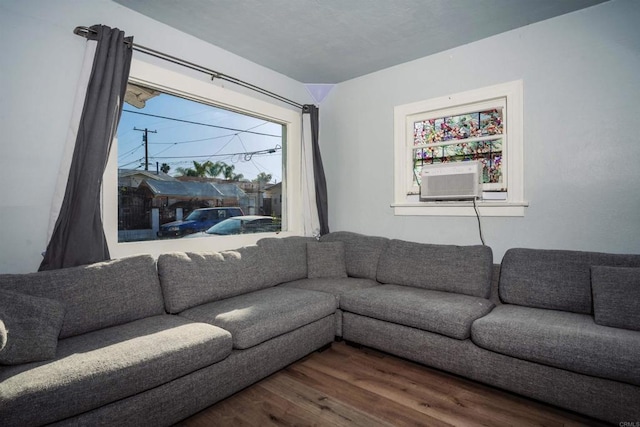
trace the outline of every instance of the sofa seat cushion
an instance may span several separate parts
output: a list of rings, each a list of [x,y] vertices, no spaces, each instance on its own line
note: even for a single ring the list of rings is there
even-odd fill
[[[495,305],[487,299],[452,293],[395,285],[382,285],[366,289],[348,292],[342,295],[339,303],[342,310],[377,319],[412,327],[458,339],[465,339],[469,337],[473,321],[489,313]]]
[[[640,385],[640,332],[597,325],[591,315],[511,305],[503,305],[496,308],[488,315],[474,322],[472,329],[472,339],[475,344],[486,349],[521,359],[598,377]]]
[[[335,313],[337,306],[335,296],[326,293],[292,288],[275,287],[261,290],[201,305],[182,312],[180,316],[194,321],[207,323],[220,327],[232,333],[234,349],[246,349]]]
[[[221,360],[230,354],[232,349],[230,333],[208,324],[197,323],[175,316],[159,315],[73,337],[59,341],[56,358],[50,361],[0,367],[0,419],[8,425],[38,425],[57,421],[151,389]]]
[[[380,284],[374,280],[355,278],[317,278],[315,279],[303,279],[290,282],[280,285],[282,287],[302,289],[325,292],[334,295],[339,304],[340,296],[347,292],[379,286]]]

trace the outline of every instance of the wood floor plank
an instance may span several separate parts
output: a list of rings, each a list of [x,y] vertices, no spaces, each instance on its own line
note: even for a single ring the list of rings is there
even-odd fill
[[[414,409],[385,398],[358,385],[335,377],[301,364],[287,368],[285,373],[309,384],[320,391],[362,411],[366,411],[372,416],[391,423],[396,426],[422,426],[426,425],[446,427],[452,425],[429,416]]]
[[[224,426],[345,426],[387,427],[392,426],[549,426],[605,426],[598,421],[450,374],[430,368],[368,348],[354,348],[341,343],[334,343],[328,350],[308,356],[254,385],[183,421],[179,425],[185,427]]]
[[[498,420],[491,414],[476,411],[477,406],[465,400],[462,391],[451,386],[432,375],[421,375],[420,379],[408,376],[400,365],[395,369],[383,360],[370,360],[371,364],[366,364],[361,361],[352,364],[340,363],[340,356],[335,354],[328,354],[322,359],[310,359],[304,364],[327,374],[357,385],[362,388],[385,398],[434,418],[453,425],[458,425],[465,423],[471,426],[498,425]],[[423,387],[427,383],[431,387]]]
[[[234,426],[238,425],[255,426],[310,426],[321,425],[314,421],[313,415],[291,401],[262,387],[260,383],[237,394],[213,407],[208,411],[204,411],[196,415],[200,426]],[[179,425],[186,426],[196,426],[189,421],[185,421]]]
[[[452,411],[457,415],[473,413],[478,423],[483,424],[487,422],[493,425],[510,425],[515,421],[520,425],[539,425],[542,421],[543,425],[573,425],[571,416],[567,417],[559,411],[547,410],[542,412],[537,409],[544,408],[539,403],[450,374],[428,368],[405,360],[382,354],[375,357],[372,350],[362,351],[350,351],[348,346],[333,346],[333,353],[328,353],[321,359],[316,359],[309,362],[326,364],[330,370],[338,370],[328,375],[339,375],[340,366],[350,366],[345,375],[360,375],[364,372],[375,373],[377,382],[385,381],[393,394],[388,396],[408,405],[425,407],[425,412],[430,413],[434,410],[438,412],[438,417],[447,422],[458,423],[458,419],[450,419],[447,414]],[[343,378],[348,381],[355,381],[354,378]],[[409,401],[406,401],[405,393],[409,394]],[[345,363],[345,357],[352,363]],[[413,397],[420,400],[411,402]]]
[[[349,427],[354,425],[371,426],[390,427],[394,424],[384,422],[367,414],[366,412],[345,404],[334,398],[311,387],[310,387],[290,376],[284,375],[277,375],[263,382],[261,386],[268,390],[281,395],[288,395],[291,399],[328,425]]]
[[[493,412],[500,411],[507,412],[513,407],[517,408],[518,413],[507,415],[523,417],[530,412],[536,420],[542,417],[545,421],[545,425],[574,425],[570,420],[581,420],[581,417],[554,407],[464,378],[448,373],[429,368],[407,360],[398,358],[369,348],[364,348],[354,351],[348,346],[334,346],[332,349],[349,357],[351,362],[357,365],[380,362],[373,368],[380,372],[389,372],[403,377],[402,381],[406,383],[408,388],[417,387],[418,389],[423,388],[427,385],[430,390],[453,395],[476,404],[480,404]],[[582,425],[580,421],[578,421],[578,425]]]

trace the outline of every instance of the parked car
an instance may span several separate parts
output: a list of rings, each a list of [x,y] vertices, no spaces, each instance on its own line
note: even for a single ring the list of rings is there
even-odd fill
[[[219,223],[231,217],[243,216],[244,213],[240,207],[217,207],[215,208],[204,208],[193,210],[184,220],[174,221],[161,225],[158,233],[158,237],[178,237],[206,230]]]
[[[193,234],[188,236],[189,238],[194,237],[201,237],[219,235],[229,235],[244,234],[266,232],[277,232],[281,231],[281,219],[268,216],[252,215],[246,216],[238,216],[226,219],[213,226],[202,233]]]

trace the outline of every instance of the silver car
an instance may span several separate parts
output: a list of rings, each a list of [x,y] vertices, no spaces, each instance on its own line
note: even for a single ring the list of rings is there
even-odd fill
[[[188,238],[221,235],[231,235],[270,232],[277,232],[281,231],[281,219],[268,216],[252,215],[246,215],[229,218],[214,225],[204,232],[197,233],[186,236]]]

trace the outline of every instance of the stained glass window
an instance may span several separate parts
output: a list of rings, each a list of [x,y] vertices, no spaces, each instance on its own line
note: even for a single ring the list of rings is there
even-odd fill
[[[421,176],[424,169],[433,165],[433,170],[444,177],[440,182],[455,184],[459,178],[453,175],[464,172],[467,167],[438,167],[446,163],[452,166],[476,164],[480,165],[481,181],[480,207],[483,214],[502,216],[523,216],[526,203],[524,199],[523,117],[523,81],[513,81],[394,106],[394,215],[470,215],[475,213],[468,203],[457,200],[424,200],[421,196]]]
[[[413,126],[413,180],[416,185],[420,185],[420,173],[423,165],[427,164],[475,160],[480,161],[483,166],[483,184],[498,184],[503,182],[502,175],[502,166],[504,131],[503,108],[495,108],[486,110],[414,121]]]

